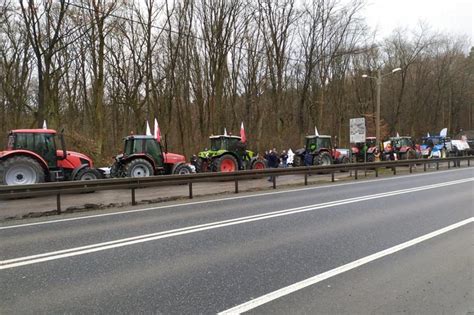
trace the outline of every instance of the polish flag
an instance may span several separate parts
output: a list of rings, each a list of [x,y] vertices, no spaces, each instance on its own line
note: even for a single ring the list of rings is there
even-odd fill
[[[155,117],[154,122],[154,137],[158,140],[156,141],[161,142],[161,133],[158,123],[157,119]]]
[[[242,144],[243,143],[247,142],[246,141],[246,136],[243,121],[241,124],[240,135]]]

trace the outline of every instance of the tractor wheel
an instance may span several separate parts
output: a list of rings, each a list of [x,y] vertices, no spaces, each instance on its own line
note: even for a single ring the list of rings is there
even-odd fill
[[[100,173],[100,172],[95,169],[87,168],[83,168],[85,169],[80,170],[75,177],[74,180],[94,180],[101,179],[102,177]]]
[[[293,167],[299,167],[304,165],[303,161],[303,157],[300,155],[295,155],[293,159]]]
[[[263,169],[267,168],[267,165],[266,160],[260,159],[255,159],[257,158],[253,159],[252,159],[250,163],[251,164],[250,167],[252,169]]]
[[[231,155],[227,154],[216,159],[213,164],[214,164],[214,169],[218,172],[233,172],[238,170],[238,164],[237,160]]]
[[[316,155],[313,159],[313,165],[323,165],[321,166],[331,165],[332,163],[332,159],[331,155],[327,152],[321,152],[320,154]]]
[[[19,185],[32,184],[44,182],[45,178],[45,174],[44,171],[38,162],[31,158],[24,156],[17,156],[8,159],[0,163],[0,183],[4,185]]]
[[[209,166],[209,164],[207,160],[200,158],[199,157],[196,161],[195,165],[196,171],[197,173],[206,172],[210,171]]]
[[[147,160],[143,159],[135,159],[126,164],[125,168],[125,172],[128,178],[129,177],[133,177],[131,178],[140,177],[148,177],[154,175],[154,172],[153,167]]]
[[[110,177],[112,178],[116,178],[123,177],[123,172],[121,170],[121,166],[118,162],[114,162],[111,167],[110,170]]]
[[[343,156],[340,160],[340,164],[349,164],[350,162],[350,160],[348,156]],[[341,170],[341,172],[349,172],[346,170]]]
[[[189,168],[189,165],[183,163],[178,165],[174,168],[173,174],[184,175],[188,175],[192,173],[192,170],[190,166]]]

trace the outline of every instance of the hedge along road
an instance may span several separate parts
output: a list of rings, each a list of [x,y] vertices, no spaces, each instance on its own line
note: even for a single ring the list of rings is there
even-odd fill
[[[439,230],[465,220],[472,220],[472,194],[473,170],[465,169],[461,171],[452,171],[344,184],[259,194],[251,197],[237,196],[225,200],[194,202],[162,208],[72,220],[59,220],[33,225],[26,224],[0,230],[2,269],[0,275],[2,279],[0,309],[7,313],[19,313],[34,309],[38,312],[51,313],[76,312],[80,313],[107,312],[121,313],[152,312],[191,314],[223,311],[312,277]],[[446,291],[462,293],[446,286],[436,288],[437,292]],[[382,271],[389,273],[394,260],[388,257],[388,267]],[[453,295],[445,294],[444,299],[450,299]],[[405,299],[399,301],[407,307]]]
[[[130,207],[130,190],[109,190],[86,194],[75,194],[63,195],[62,200],[63,209],[69,212],[99,209],[110,208],[114,209],[126,207]],[[55,196],[50,197],[42,197],[13,200],[0,200],[0,221],[8,219],[12,219],[26,217],[35,217],[47,214],[55,214]],[[136,192],[139,204],[152,204],[162,202],[185,199],[188,193],[188,188],[185,184],[176,186],[165,186],[157,188],[150,188],[138,189]],[[201,183],[193,184],[193,191],[195,196],[198,197],[232,193],[234,189],[234,182],[223,182]],[[260,191],[271,189],[272,184],[267,181],[265,177],[261,179],[245,180],[239,181],[239,191],[244,192]],[[303,184],[304,180],[304,175],[288,175],[286,176],[279,176],[277,180],[279,188],[293,186],[299,186]],[[315,175],[308,177],[308,184],[312,185],[330,182],[330,175]],[[338,181],[350,180],[354,178],[350,173],[336,173],[335,180]],[[392,176],[392,173],[388,170],[383,169],[380,173],[381,176]],[[398,170],[398,174],[408,173],[408,168],[400,167]],[[367,171],[368,178],[374,177],[374,172]],[[423,169],[414,169],[414,172],[423,172]],[[359,179],[365,178],[361,172],[359,172]],[[441,169],[446,168],[446,165],[440,165]],[[427,171],[434,171],[431,168]],[[34,202],[35,207],[31,207]]]

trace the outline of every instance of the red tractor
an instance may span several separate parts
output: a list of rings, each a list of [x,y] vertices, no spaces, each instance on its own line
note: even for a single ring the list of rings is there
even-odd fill
[[[124,153],[116,156],[115,161],[110,170],[110,177],[146,177],[155,175],[176,174],[189,174],[194,171],[193,167],[187,164],[184,156],[177,154],[165,152],[162,147],[155,137],[146,135],[131,135],[124,138]]]
[[[398,136],[396,137],[392,137],[388,140],[383,143],[383,147],[384,147],[382,156],[384,160],[395,160],[412,159],[416,159],[422,154],[416,147],[414,142],[411,137],[405,136]]]
[[[350,162],[347,150],[336,149],[332,144],[330,135],[310,135],[305,137],[306,143],[305,148],[302,148],[295,151],[295,155],[293,161],[293,166],[318,165],[345,164]]]
[[[376,146],[376,138],[374,137],[367,137],[365,142],[361,142],[357,143],[351,148],[352,158],[352,162],[374,162],[375,160]]]
[[[101,173],[97,170],[93,168],[93,162],[89,157],[83,154],[66,150],[63,133],[59,134],[61,148],[57,149],[56,143],[57,133],[55,130],[47,129],[20,129],[18,130],[13,130],[9,133],[8,142],[6,150],[0,152],[0,184],[7,185],[32,184],[44,182],[68,180],[87,180],[98,179],[102,177]]]

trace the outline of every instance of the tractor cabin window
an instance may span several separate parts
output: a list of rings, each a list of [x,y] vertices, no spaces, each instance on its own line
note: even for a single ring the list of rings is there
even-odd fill
[[[221,149],[221,139],[219,138],[212,138],[211,141],[211,150],[213,151],[217,151]]]

